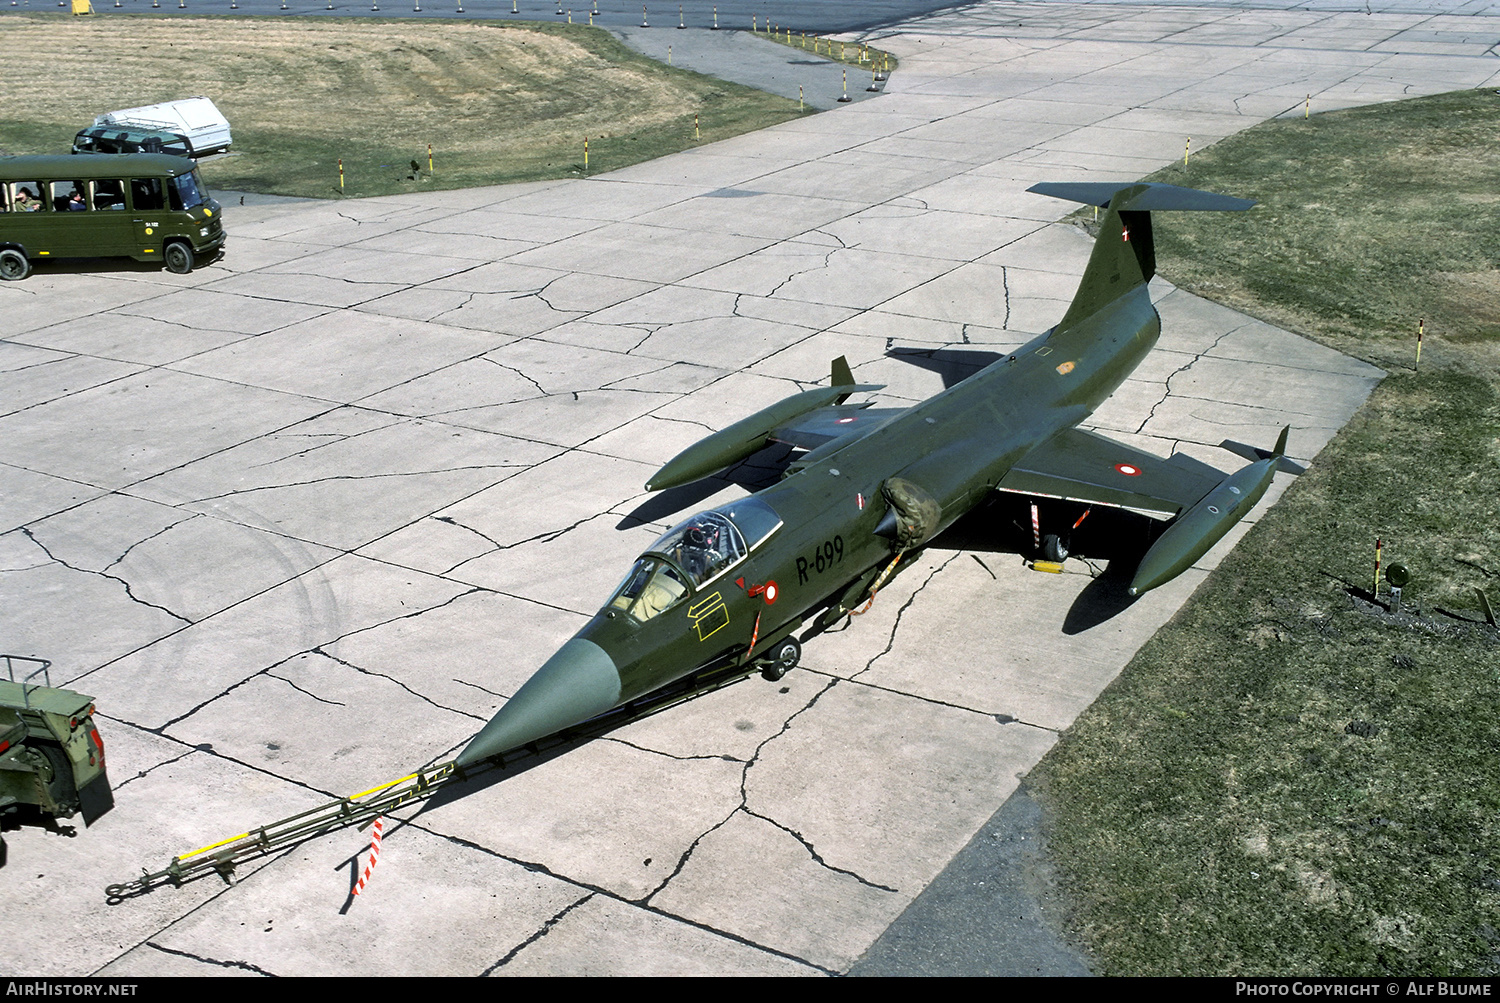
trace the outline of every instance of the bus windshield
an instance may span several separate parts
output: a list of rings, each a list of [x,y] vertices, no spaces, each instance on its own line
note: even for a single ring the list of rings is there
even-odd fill
[[[208,198],[204,192],[196,168],[192,172],[180,175],[170,179],[169,184],[172,206],[173,210],[185,210],[194,208],[207,202]]]

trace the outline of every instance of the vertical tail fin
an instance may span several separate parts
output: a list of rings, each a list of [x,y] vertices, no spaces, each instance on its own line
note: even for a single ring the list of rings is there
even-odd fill
[[[1126,293],[1149,282],[1156,272],[1151,212],[1161,210],[1204,210],[1243,211],[1256,204],[1252,201],[1158,183],[1143,182],[1130,185],[1081,183],[1043,183],[1031,186],[1028,191],[1106,208],[1091,257],[1074,298],[1058,327],[1062,328],[1094,313]]]

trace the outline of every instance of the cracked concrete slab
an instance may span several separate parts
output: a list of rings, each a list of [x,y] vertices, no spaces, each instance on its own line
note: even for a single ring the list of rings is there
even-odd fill
[[[1025,192],[1035,181],[1131,179],[1267,117],[1436,91],[1497,83],[1495,17],[1456,17],[1431,0],[1418,11],[1239,10],[1228,0],[1193,7],[987,1],[872,31],[903,63],[880,97],[595,178],[323,204],[227,206],[231,255],[182,277],[140,267],[52,266],[0,289],[0,368],[11,411],[0,423],[0,632],[7,651],[53,658],[55,677],[97,697],[118,807],[75,840],[24,827],[7,831],[13,869],[42,883],[1,889],[0,951],[6,970],[53,974],[823,974],[845,972],[993,814],[1045,751],[1285,488],[1281,477],[1255,514],[1176,581],[1124,610],[1111,609],[1095,567],[1070,560],[1066,575],[1034,575],[1014,555],[941,540],[885,587],[871,610],[807,643],[803,668],[775,684],[752,677],[394,819],[368,897],[348,903],[352,867],[367,841],[351,830],[244,867],[238,888],[207,880],[100,909],[100,889],[187,849],[450,756],[594,610],[640,549],[690,510],[741,496],[755,477],[774,477],[785,449],[668,498],[644,496],[649,473],[693,440],[820,380],[840,353],[898,407],[1040,333],[1061,317],[1091,247],[1061,202]],[[1163,457],[1177,451],[1228,468],[1220,438],[1264,444],[1291,423],[1291,453],[1311,461],[1382,373],[1156,281],[1163,342],[1089,425]],[[23,906],[38,894],[62,904],[40,922]]]
[[[701,834],[725,818],[739,805],[742,764],[715,756],[676,758],[608,739],[592,742],[542,762],[480,793],[427,808],[416,817],[422,823],[511,859],[528,862],[589,887],[603,888],[627,900],[642,900],[669,878],[676,863]]]
[[[577,908],[560,914],[512,955],[499,959],[494,974],[521,976],[557,975],[578,976],[706,976],[732,971],[753,976],[809,976],[821,974],[816,968],[699,926],[675,920],[656,912],[639,909],[597,893],[581,901]]]

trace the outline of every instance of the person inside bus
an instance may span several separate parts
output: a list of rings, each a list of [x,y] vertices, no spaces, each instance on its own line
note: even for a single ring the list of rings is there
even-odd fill
[[[68,199],[65,208],[68,211],[86,211],[88,207],[83,194],[79,188],[75,187]]]
[[[94,182],[94,206],[96,210],[121,210],[125,209],[123,180],[102,180]]]
[[[17,191],[14,203],[14,211],[35,211],[41,208],[40,202],[28,187],[20,186]]]

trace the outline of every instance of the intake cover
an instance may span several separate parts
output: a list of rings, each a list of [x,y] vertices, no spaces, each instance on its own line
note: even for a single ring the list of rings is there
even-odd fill
[[[891,477],[882,484],[882,492],[888,501],[895,516],[893,521],[889,513],[876,532],[886,529],[889,522],[894,521],[894,538],[900,549],[910,549],[927,540],[936,530],[941,513],[941,506],[928,492],[913,482],[897,477]]]

